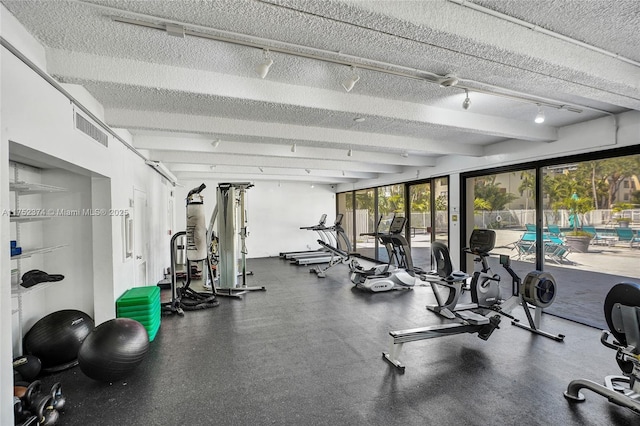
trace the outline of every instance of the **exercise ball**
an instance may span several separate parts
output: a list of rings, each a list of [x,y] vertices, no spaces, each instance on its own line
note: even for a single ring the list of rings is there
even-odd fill
[[[36,379],[40,373],[41,369],[41,363],[39,359],[35,356],[31,355],[22,355],[24,356],[17,357],[13,359],[13,368],[15,372],[19,373],[20,377],[26,381],[30,382]]]
[[[81,345],[78,356],[79,365],[83,373],[94,380],[112,382],[123,378],[131,374],[143,360],[149,348],[149,339],[148,332],[142,324],[135,320],[127,318],[116,318],[102,323],[90,333]]]
[[[50,314],[37,321],[23,338],[24,353],[36,356],[41,361],[42,371],[49,372],[58,371],[76,365],[78,352],[83,341],[94,328],[94,322],[88,314],[77,310],[61,310]]]

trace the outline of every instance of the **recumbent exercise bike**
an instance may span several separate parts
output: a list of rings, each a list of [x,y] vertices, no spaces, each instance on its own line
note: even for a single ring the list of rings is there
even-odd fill
[[[612,287],[605,298],[604,307],[605,319],[611,331],[602,330],[600,341],[604,346],[616,350],[616,360],[622,371],[623,376],[606,376],[604,385],[585,379],[572,380],[563,396],[572,402],[581,402],[586,399],[580,390],[585,388],[605,397],[611,402],[630,409],[640,414],[640,283],[621,282]],[[615,340],[610,339],[613,335]]]

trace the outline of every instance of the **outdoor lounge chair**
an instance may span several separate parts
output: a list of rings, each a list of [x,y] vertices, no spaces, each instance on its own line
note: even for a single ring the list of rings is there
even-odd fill
[[[526,226],[525,227],[527,232],[531,232],[535,233],[536,231],[536,226],[537,225],[528,223],[524,225]]]
[[[545,242],[545,257],[550,260],[558,264],[564,263],[568,261],[567,257],[571,252],[571,247],[567,246],[562,243],[549,242]]]
[[[582,230],[589,233],[593,235],[591,242],[591,244],[602,245],[610,245],[611,243],[612,238],[616,238],[614,237],[606,237],[606,238],[599,234],[593,226],[584,226],[583,225]]]
[[[536,236],[535,232],[525,232],[520,238],[519,240],[513,243],[513,247],[516,251],[515,257],[518,259],[523,259],[530,256],[535,256],[535,252]]]
[[[633,230],[630,228],[614,228],[618,236],[618,241],[623,242],[629,242],[629,245],[632,249],[634,246],[634,244],[640,248],[640,237],[634,234]]]
[[[547,226],[550,234],[559,238],[565,237],[564,236],[558,225],[554,224],[548,224]]]

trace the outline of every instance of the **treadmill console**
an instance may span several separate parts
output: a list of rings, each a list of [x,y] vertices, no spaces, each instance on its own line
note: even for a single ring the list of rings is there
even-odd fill
[[[397,217],[399,216],[393,218],[393,220],[389,228],[389,234],[401,234],[404,229],[405,224],[407,220],[403,217]]]

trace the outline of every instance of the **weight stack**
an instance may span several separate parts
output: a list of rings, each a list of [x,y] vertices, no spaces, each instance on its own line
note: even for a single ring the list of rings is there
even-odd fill
[[[150,342],[153,341],[160,327],[161,321],[161,313],[160,288],[156,286],[147,286],[145,287],[137,287],[126,291],[116,302],[116,316],[120,318],[129,318],[140,322],[146,329],[148,333]]]

